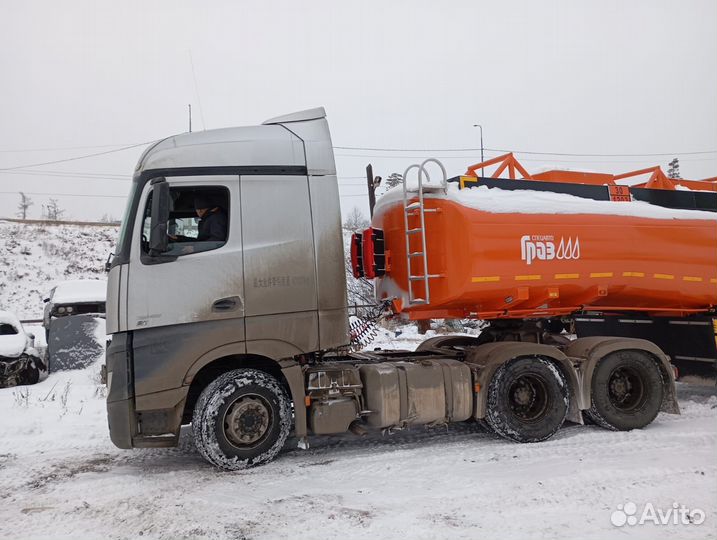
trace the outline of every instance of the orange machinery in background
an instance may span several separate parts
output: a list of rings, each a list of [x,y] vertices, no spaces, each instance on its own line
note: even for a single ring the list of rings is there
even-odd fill
[[[717,192],[717,176],[700,180],[689,180],[678,178],[668,178],[659,166],[646,168],[616,175],[605,173],[584,172],[565,170],[552,170],[531,175],[517,160],[511,152],[471,166],[467,169],[466,176],[478,179],[478,171],[484,172],[486,167],[498,165],[490,178],[498,178],[506,170],[510,179],[516,179],[516,170],[521,174],[523,179],[528,180],[577,184],[604,185],[610,186],[619,185],[617,181],[649,174],[649,178],[645,182],[633,184],[632,187],[675,191],[680,187],[692,190]]]

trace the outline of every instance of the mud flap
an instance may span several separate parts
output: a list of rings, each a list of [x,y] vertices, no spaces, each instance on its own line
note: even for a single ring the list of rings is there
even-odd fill
[[[105,323],[104,319],[91,315],[76,315],[52,319],[50,326],[48,344],[48,355],[50,372],[85,368],[100,358],[105,349],[104,329]]]

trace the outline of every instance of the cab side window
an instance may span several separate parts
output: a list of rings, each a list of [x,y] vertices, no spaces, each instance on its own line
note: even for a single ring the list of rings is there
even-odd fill
[[[223,187],[176,186],[170,188],[170,207],[169,220],[167,225],[168,249],[164,255],[178,256],[207,251],[219,248],[227,242],[229,230],[229,190]],[[142,230],[142,252],[146,255],[149,251],[149,235],[151,221],[152,193],[150,193],[145,206]]]

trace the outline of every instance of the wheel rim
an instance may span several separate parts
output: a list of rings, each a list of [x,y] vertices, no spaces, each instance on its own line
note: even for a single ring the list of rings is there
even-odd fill
[[[541,419],[545,414],[549,407],[550,401],[550,396],[546,382],[542,377],[536,374],[527,374],[518,378],[511,384],[508,395],[510,408],[514,416],[523,422],[535,422]]]
[[[233,402],[226,410],[223,423],[225,436],[231,444],[239,448],[249,448],[254,447],[261,443],[268,435],[272,417],[270,405],[260,396],[256,395],[245,395]]]
[[[646,399],[645,386],[642,376],[636,369],[626,366],[622,366],[613,370],[608,379],[608,397],[610,402],[615,408],[626,412],[633,411],[641,407],[644,403]]]

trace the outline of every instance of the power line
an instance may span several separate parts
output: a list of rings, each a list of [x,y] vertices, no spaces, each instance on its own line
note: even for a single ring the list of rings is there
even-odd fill
[[[0,149],[0,153],[12,153],[71,150],[97,148],[113,148],[106,151],[52,161],[0,168],[0,172],[73,161],[122,151],[153,143],[157,141],[148,141],[127,145],[113,144],[47,148],[23,149]],[[670,157],[677,156],[717,154],[717,150],[705,151],[674,152],[658,153],[630,153],[618,154],[546,152],[488,148],[483,148],[484,151],[500,153],[512,152],[517,154],[555,156],[584,157]],[[333,146],[334,150],[349,150],[367,152],[478,152],[481,148],[408,148],[341,146]],[[425,156],[387,156],[363,154],[335,154],[339,157],[414,158],[420,158]],[[446,159],[457,159],[463,156],[437,156]],[[611,161],[611,163],[627,162],[640,162],[640,160],[632,161]],[[200,104],[200,113],[204,124],[203,112]],[[715,156],[704,160],[710,160],[717,159]],[[361,176],[343,178],[362,178]],[[563,162],[580,162],[567,160]]]
[[[102,148],[113,148],[130,145],[127,143],[123,143],[121,144],[89,145],[81,146],[57,147],[36,148],[20,149],[0,149],[0,153],[21,153],[44,152],[91,149]]]
[[[534,159],[521,157],[519,161],[545,163],[599,163],[603,164],[622,163],[644,163],[648,161],[648,158],[637,160],[591,160],[587,159],[577,160],[545,159]],[[368,154],[344,154],[336,153],[335,157],[363,158],[362,159],[374,158],[381,159],[423,159],[427,155],[390,155]],[[468,160],[470,156],[464,155],[457,155],[459,156],[428,154],[434,157],[446,160]],[[680,162],[713,161],[717,161],[717,156],[706,158],[682,158]],[[520,152],[513,152],[519,155]]]
[[[11,167],[0,168],[0,171],[9,171],[23,169],[33,167],[67,162],[79,160],[118,152],[150,144],[157,141],[148,141],[145,142],[127,146],[121,148],[79,156],[39,163],[29,164]]]
[[[8,171],[0,170],[0,174],[39,176],[52,176],[71,179],[84,179],[107,180],[127,181],[132,178],[130,175],[122,175],[114,174],[70,172],[56,171],[36,171],[14,170]]]
[[[119,198],[126,199],[128,195],[106,195],[88,194],[66,193],[37,192],[32,192],[22,191],[27,195],[42,195],[64,197],[77,197],[100,198]],[[0,191],[0,194],[12,194],[17,195],[20,191]]]
[[[483,148],[484,151],[498,152],[505,153],[509,152],[525,154],[540,155],[570,156],[579,157],[647,157],[688,155],[713,154],[717,154],[717,150],[705,151],[676,152],[664,153],[643,153],[621,154],[572,153],[546,152],[517,150],[507,149]],[[373,151],[404,152],[473,152],[480,151],[480,148],[390,148],[368,147],[334,146],[333,149],[344,150]]]

